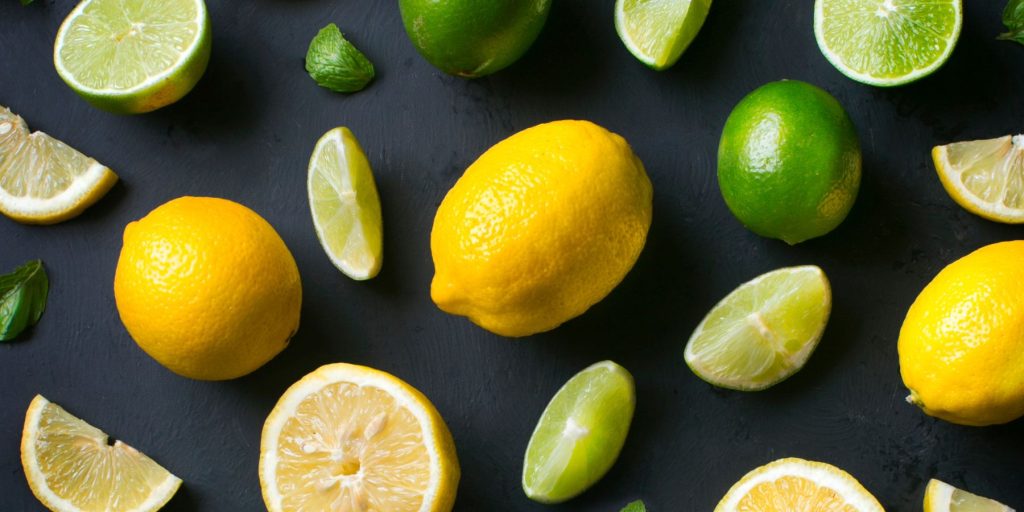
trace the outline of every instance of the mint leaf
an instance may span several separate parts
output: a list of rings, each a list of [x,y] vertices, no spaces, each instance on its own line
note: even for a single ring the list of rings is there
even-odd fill
[[[13,339],[28,327],[37,323],[45,307],[48,293],[48,279],[42,264],[41,260],[32,260],[18,268],[12,273],[0,276],[0,341],[8,341]]]
[[[637,500],[628,504],[625,508],[623,508],[621,512],[647,512],[646,508],[644,504],[641,500]]]
[[[336,92],[349,93],[361,90],[372,80],[375,74],[374,67],[370,61],[343,36],[339,28],[331,22],[312,39],[306,56],[305,68],[312,78],[321,86]]]
[[[35,0],[20,0],[22,6],[26,6],[32,3]]]
[[[1004,25],[1008,28],[1008,32],[999,35],[997,38],[1003,40],[1013,40],[1024,45],[1024,0],[1010,0],[1004,9],[1002,17]]]

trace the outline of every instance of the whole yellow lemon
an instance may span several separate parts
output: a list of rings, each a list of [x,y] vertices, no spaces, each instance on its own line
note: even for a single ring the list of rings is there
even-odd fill
[[[436,214],[431,235],[431,248],[435,270],[430,296],[443,311],[467,317],[485,329],[501,335],[518,337],[549,330],[579,315],[606,296],[632,268],[644,245],[652,217],[652,186],[642,164],[622,137],[588,121],[564,120],[543,124],[521,131],[491,147],[471,165],[444,198]]]
[[[1024,415],[1024,240],[988,245],[947,266],[924,289],[912,305],[901,328],[898,345],[901,374],[911,393],[908,400],[922,408],[927,414],[958,424],[978,426],[1005,423]]]
[[[202,197],[181,197],[160,206],[140,220],[127,225],[114,280],[115,299],[121,319],[131,336],[144,351],[170,370],[185,377],[204,380],[221,380],[235,378],[254,371],[278,354],[298,328],[302,293],[297,266],[286,245],[270,224],[249,208],[225,199]]]

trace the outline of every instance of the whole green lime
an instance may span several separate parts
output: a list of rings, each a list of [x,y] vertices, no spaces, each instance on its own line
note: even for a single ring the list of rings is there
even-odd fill
[[[858,136],[851,120],[838,101],[822,89],[802,81],[784,80],[764,85],[748,95],[735,107],[725,124],[718,153],[718,178],[721,191],[730,210],[747,228],[762,236],[780,239],[791,245],[829,233],[844,220],[855,201],[861,178],[861,154]]]
[[[541,31],[550,10],[551,0],[398,0],[406,32],[419,52],[432,64],[446,73],[471,78],[487,75],[509,66],[525,53]]]

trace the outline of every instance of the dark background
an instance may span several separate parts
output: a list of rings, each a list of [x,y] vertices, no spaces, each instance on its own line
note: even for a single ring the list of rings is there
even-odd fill
[[[987,222],[964,211],[945,195],[929,157],[931,146],[958,140],[1000,136],[1021,131],[1024,46],[996,40],[1003,0],[969,0],[959,46],[943,70],[915,84],[887,91],[858,84],[840,75],[821,55],[813,38],[811,1],[724,0],[716,2],[699,37],[674,68],[661,73],[646,69],[627,52],[614,32],[611,0],[556,0],[544,32],[522,60],[496,75],[472,81],[443,75],[420,58],[404,34],[395,0],[209,0],[214,34],[210,68],[195,90],[176,105],[134,118],[107,114],[86,104],[61,82],[52,67],[52,39],[74,2],[0,0],[0,104],[115,170],[122,180],[105,198],[72,222],[35,228],[0,218],[0,271],[7,272],[30,258],[43,258],[52,281],[48,307],[37,327],[15,343],[0,344],[0,511],[39,511],[18,463],[24,409],[36,392],[148,454],[186,482],[167,510],[234,511],[263,509],[257,474],[260,431],[265,417],[287,385],[324,363],[346,361],[391,371],[423,391],[436,404],[455,436],[463,474],[455,509],[459,511],[614,511],[640,497],[652,511],[710,510],[744,472],[779,457],[796,456],[829,462],[852,472],[889,510],[919,511],[925,483],[933,476],[1024,509],[1024,421],[988,428],[961,427],[933,419],[906,403],[895,343],[903,316],[917,293],[944,265],[987,243],[1021,237],[1021,228]],[[434,210],[457,177],[484,149],[520,129],[560,118],[588,118],[626,137],[644,162],[655,186],[653,226],[639,262],[618,289],[587,313],[552,332],[521,340],[503,339],[437,309],[428,297],[432,268],[428,242]],[[182,194],[220,196],[251,206],[275,226],[294,254],[303,277],[304,305],[300,331],[286,351],[252,375],[229,382],[197,382],[173,375],[138,350],[118,319],[111,289],[124,225]],[[757,85],[784,78],[808,80],[830,91],[845,106],[858,128],[865,156],[861,193],[848,219],[831,234],[793,247],[749,233],[730,215],[718,191],[714,172],[718,137],[730,109]],[[749,394],[714,389],[691,374],[681,358],[685,340],[711,306],[740,283],[776,267],[813,263],[823,267],[834,285],[834,310],[822,343],[801,373],[768,391]],[[548,507],[530,502],[520,490],[521,454],[548,398],[575,372],[603,358],[616,360],[636,376],[639,408],[618,464],[592,490],[565,505]],[[382,274],[367,283],[352,282],[333,267],[315,237],[306,199],[306,163],[317,137],[339,124],[352,128],[369,155],[381,193],[385,222],[385,260]],[[345,97],[317,87],[302,68],[309,39],[326,23],[334,21],[377,66],[377,78],[365,91]]]

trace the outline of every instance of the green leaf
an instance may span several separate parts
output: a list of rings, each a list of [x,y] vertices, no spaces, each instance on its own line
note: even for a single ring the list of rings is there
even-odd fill
[[[319,31],[310,44],[306,57],[305,68],[312,78],[321,86],[336,92],[351,93],[363,89],[373,78],[375,73],[373,64],[343,36],[340,30],[335,24],[331,23]]]
[[[999,35],[997,38],[1003,40],[1013,40],[1024,45],[1024,0],[1010,0],[1003,11],[1003,22],[1010,31]]]
[[[45,308],[48,292],[48,279],[42,264],[41,260],[32,260],[18,268],[12,273],[0,276],[0,341],[8,341],[13,339],[28,327],[37,323]]]
[[[32,3],[35,0],[20,0],[22,6],[26,6]]]
[[[623,508],[621,512],[647,512],[646,508],[644,504],[641,500],[637,500],[628,504],[625,508]]]

